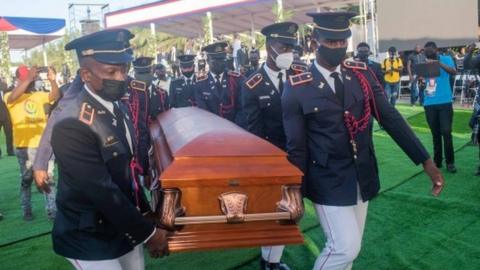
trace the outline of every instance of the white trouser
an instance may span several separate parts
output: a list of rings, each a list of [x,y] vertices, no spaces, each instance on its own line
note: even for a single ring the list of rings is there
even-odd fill
[[[338,270],[351,269],[353,263],[361,249],[361,245],[367,212],[368,206],[368,202],[363,202],[360,195],[356,205],[350,206],[330,206],[314,204],[315,209],[327,240],[325,247],[317,258],[314,266],[314,270]]]
[[[268,262],[273,263],[279,263],[283,253],[283,251],[285,247],[284,245],[281,245],[277,246],[267,246],[261,247],[262,255],[263,259]]]
[[[144,270],[144,259],[143,248],[142,244],[136,246],[133,250],[126,254],[116,259],[106,260],[88,261],[66,258],[78,270]]]

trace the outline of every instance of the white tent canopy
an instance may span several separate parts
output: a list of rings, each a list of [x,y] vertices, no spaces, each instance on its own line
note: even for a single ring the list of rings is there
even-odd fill
[[[105,14],[105,23],[107,28],[135,26],[145,26],[153,22],[159,31],[185,37],[192,38],[200,36],[203,32],[202,28],[203,24],[202,20],[208,10],[213,14],[213,34],[216,35],[228,34],[236,32],[250,31],[255,29],[259,29],[275,21],[274,15],[271,9],[277,0],[183,0],[179,1],[160,1],[145,5],[130,8]],[[318,11],[324,8],[336,8],[344,6],[348,4],[358,4],[358,0],[297,0],[293,1],[283,1],[283,9],[293,12],[293,16],[290,20],[300,24],[311,22],[311,18],[305,15],[307,12]]]
[[[44,44],[61,37],[65,34],[64,28],[56,32],[48,34],[38,34],[34,33],[24,30],[16,30],[8,32],[9,44],[9,48],[13,50],[28,50]]]

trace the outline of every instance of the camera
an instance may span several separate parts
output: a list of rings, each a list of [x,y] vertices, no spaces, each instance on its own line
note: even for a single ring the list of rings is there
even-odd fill
[[[48,67],[46,66],[41,66],[43,67],[38,67],[37,70],[38,73],[48,73]]]

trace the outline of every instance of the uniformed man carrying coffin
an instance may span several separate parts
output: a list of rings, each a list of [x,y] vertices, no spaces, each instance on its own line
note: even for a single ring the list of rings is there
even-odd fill
[[[84,84],[82,92],[61,112],[53,129],[51,142],[53,150],[58,162],[59,178],[57,202],[58,210],[52,233],[53,247],[56,253],[67,258],[76,269],[136,269],[144,269],[143,245],[144,243],[153,257],[163,256],[167,251],[166,232],[158,228],[144,216],[149,209],[138,182],[133,180],[130,164],[134,152],[133,135],[134,131],[128,111],[120,101],[127,90],[127,65],[133,58],[126,45],[133,36],[129,31],[122,29],[113,29],[94,33],[75,40],[66,45],[65,50],[76,50],[80,64],[80,75]]]
[[[360,250],[369,200],[376,196],[380,188],[377,164],[373,146],[371,126],[371,116],[375,117],[388,133],[415,164],[422,164],[433,185],[432,193],[436,196],[441,192],[444,182],[443,176],[430,158],[427,152],[398,111],[390,105],[371,71],[364,62],[344,61],[347,48],[347,40],[351,35],[349,19],[356,14],[341,12],[331,13],[311,13],[315,24],[313,34],[317,49],[315,60],[310,71],[289,77],[282,100],[283,116],[287,140],[287,148],[289,160],[304,172],[303,191],[305,196],[313,202],[327,241],[325,246],[315,263],[314,269],[350,269]]]
[[[266,42],[267,58],[265,63],[247,79],[242,88],[243,104],[243,110],[246,116],[247,122],[247,130],[256,135],[265,139],[280,148],[286,150],[286,139],[282,121],[281,98],[285,82],[287,76],[296,73],[291,69],[294,59],[292,50],[297,42],[297,35],[298,25],[292,22],[283,22],[277,23],[265,27],[260,31],[266,36]],[[276,269],[289,269],[287,265],[280,262],[284,246],[272,246],[270,247],[262,247],[261,269],[271,270]],[[303,65],[294,68],[301,68],[300,72],[304,72],[308,69]]]

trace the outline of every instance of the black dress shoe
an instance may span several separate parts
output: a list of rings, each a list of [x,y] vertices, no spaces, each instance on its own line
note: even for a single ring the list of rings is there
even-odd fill
[[[456,173],[457,171],[457,170],[454,164],[447,164],[447,171],[451,173]]]
[[[264,260],[263,257],[261,257],[260,264],[261,269],[264,270],[290,270],[290,268],[286,264],[281,262],[279,263],[271,263]]]
[[[442,164],[443,163],[435,163],[437,168],[439,168],[439,169],[443,167]]]

